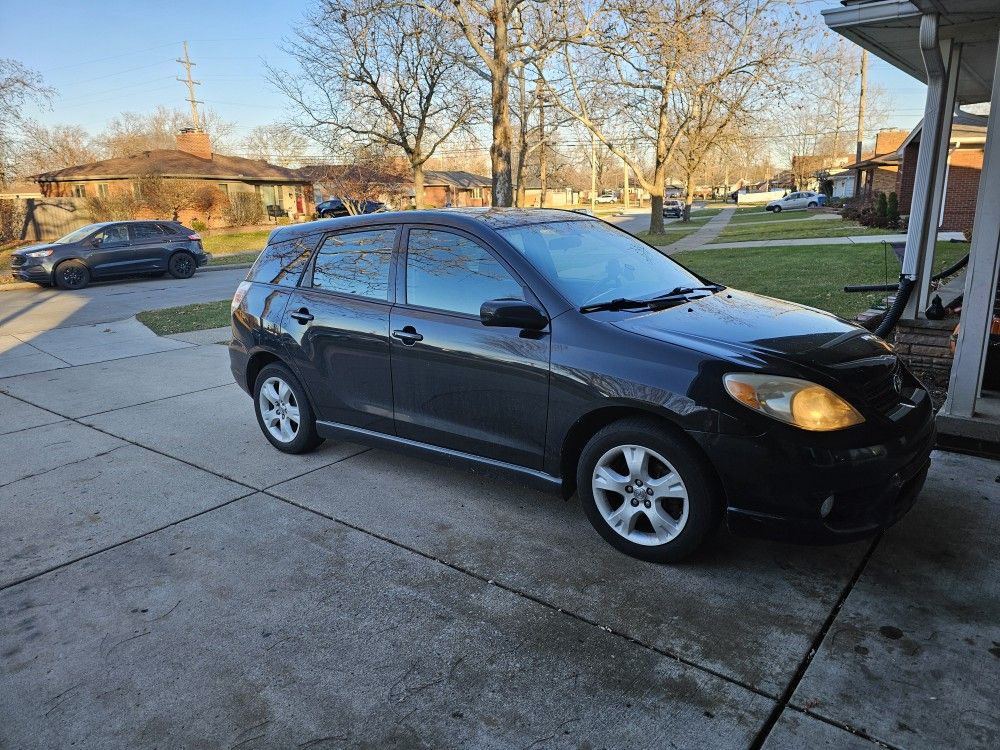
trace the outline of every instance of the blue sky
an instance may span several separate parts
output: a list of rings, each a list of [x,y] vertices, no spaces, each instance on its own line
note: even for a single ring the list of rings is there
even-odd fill
[[[182,54],[181,42],[188,39],[196,78],[202,82],[197,95],[210,107],[239,126],[239,136],[255,126],[282,118],[285,100],[271,88],[264,76],[264,61],[281,66],[288,62],[279,47],[282,37],[288,36],[308,5],[308,0],[288,0],[282,3],[239,0],[172,0],[168,2],[97,0],[89,2],[51,0],[33,5],[11,0],[0,0],[0,56],[11,57],[41,72],[47,83],[58,91],[50,110],[28,113],[49,124],[78,124],[93,132],[100,131],[108,120],[122,111],[150,111],[160,104],[186,109],[186,87],[175,79],[183,70],[174,60]],[[892,94],[896,112],[887,125],[909,129],[922,115],[924,86],[879,60],[870,58],[869,84],[880,85]],[[812,13],[839,4],[834,0],[806,0],[801,10]]]

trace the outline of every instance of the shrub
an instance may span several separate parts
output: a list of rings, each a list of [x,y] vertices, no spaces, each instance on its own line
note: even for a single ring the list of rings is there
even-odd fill
[[[205,230],[209,227],[206,223],[198,219],[194,219],[191,223],[192,228],[196,231],[200,232]]]
[[[12,242],[20,239],[23,226],[25,221],[26,205],[23,200],[2,199],[0,203],[0,243]]]
[[[876,198],[874,223],[869,226],[882,227],[888,226],[888,201],[885,192],[879,192]]]
[[[236,192],[229,195],[229,205],[224,210],[224,215],[230,226],[241,226],[259,224],[264,221],[264,208],[259,198],[255,193],[245,192]]]
[[[91,196],[86,199],[86,204],[92,218],[95,222],[106,221],[113,221],[132,220],[137,217],[142,203],[131,190],[120,190],[103,197],[99,196]]]
[[[887,226],[895,228],[899,227],[900,219],[898,201],[898,197],[896,192],[890,192],[887,199]]]

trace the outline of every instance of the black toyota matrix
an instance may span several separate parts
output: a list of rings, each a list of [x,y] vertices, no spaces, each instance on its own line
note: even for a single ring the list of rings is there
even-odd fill
[[[929,395],[884,342],[865,330],[821,311],[732,289],[701,277],[632,236],[598,219],[558,210],[476,209],[393,213],[321,221],[277,229],[233,299],[231,363],[236,381],[253,396],[259,426],[273,446],[290,454],[312,450],[326,438],[340,438],[504,470],[569,497],[575,490],[593,526],[607,541],[630,555],[657,562],[677,561],[698,547],[722,519],[735,531],[811,543],[855,540],[890,525],[910,508],[923,484],[935,435]]]

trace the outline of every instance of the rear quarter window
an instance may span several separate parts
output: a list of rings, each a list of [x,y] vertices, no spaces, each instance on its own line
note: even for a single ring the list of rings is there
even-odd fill
[[[319,238],[318,234],[270,244],[263,250],[247,276],[248,281],[284,286],[296,286],[303,270],[308,263]]]

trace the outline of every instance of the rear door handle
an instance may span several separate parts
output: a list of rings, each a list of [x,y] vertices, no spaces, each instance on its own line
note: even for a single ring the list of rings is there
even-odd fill
[[[305,308],[301,308],[300,310],[290,313],[290,317],[302,324],[314,320],[314,316]]]
[[[417,332],[412,326],[407,326],[402,329],[392,331],[392,336],[400,341],[407,346],[411,346],[415,343],[423,340],[423,336]]]

